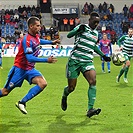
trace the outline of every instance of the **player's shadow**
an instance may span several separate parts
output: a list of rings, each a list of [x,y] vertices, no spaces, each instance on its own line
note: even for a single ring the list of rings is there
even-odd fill
[[[132,85],[129,85],[125,83],[117,83],[116,85],[112,85],[112,87],[117,87],[119,88],[117,89],[122,88],[120,89],[128,87],[132,87]]]
[[[27,131],[26,127],[33,126],[29,123],[23,123],[20,121],[11,121],[6,124],[0,124],[0,133],[4,133],[9,132],[10,128],[15,128],[19,127],[17,128],[23,127],[23,128],[21,131],[19,128],[19,133],[23,133]]]
[[[83,127],[87,125],[89,122],[90,124],[91,119],[90,119],[85,116],[85,119],[82,121],[78,123],[75,121],[74,123],[72,122],[65,122],[67,121],[63,120],[63,116],[65,115],[61,114],[63,115],[58,115],[56,118],[56,122],[50,124],[48,129],[47,133],[73,133],[76,129],[77,128]]]

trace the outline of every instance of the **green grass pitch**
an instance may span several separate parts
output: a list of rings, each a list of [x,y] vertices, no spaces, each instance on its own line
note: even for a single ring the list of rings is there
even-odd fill
[[[90,118],[86,118],[87,102],[87,93],[88,85],[81,73],[78,79],[76,90],[68,96],[68,108],[65,112],[61,110],[60,104],[64,86],[68,85],[65,76],[65,66],[68,58],[59,57],[57,63],[53,64],[41,63],[36,64],[36,68],[42,72],[48,83],[48,85],[44,91],[36,97],[27,103],[27,108],[28,114],[24,115],[15,107],[15,103],[23,97],[28,91],[32,87],[25,81],[21,88],[17,88],[12,91],[8,96],[0,99],[0,133],[132,133],[133,131],[133,77],[133,73],[132,60],[128,76],[129,83],[125,84],[122,76],[120,83],[115,82],[116,77],[121,67],[115,66],[111,63],[111,73],[101,73],[101,62],[99,57],[94,57],[94,63],[96,68],[97,76],[97,98],[94,106],[102,109],[102,112],[97,116]],[[4,57],[3,60],[3,69],[0,70],[0,88],[2,88],[5,83],[9,70],[13,64],[13,58],[8,58]]]

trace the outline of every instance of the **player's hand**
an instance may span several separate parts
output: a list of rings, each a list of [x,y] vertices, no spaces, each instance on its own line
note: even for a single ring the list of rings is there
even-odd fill
[[[123,49],[123,47],[120,47],[119,50],[122,51]]]
[[[48,58],[48,63],[53,63],[57,62],[57,59],[55,57],[51,56],[49,57]]]
[[[55,39],[57,40],[52,41],[52,44],[56,45],[57,43],[60,44],[60,40],[59,39]]]
[[[105,54],[104,56],[102,56],[103,58],[106,62],[110,62],[111,60],[111,58],[106,56]]]
[[[85,25],[80,25],[79,29],[76,31],[80,32],[84,32],[85,30]]]

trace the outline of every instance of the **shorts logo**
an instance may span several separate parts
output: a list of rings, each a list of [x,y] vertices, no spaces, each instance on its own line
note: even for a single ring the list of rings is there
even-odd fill
[[[14,85],[14,83],[10,82],[9,85],[9,86],[11,89]]]

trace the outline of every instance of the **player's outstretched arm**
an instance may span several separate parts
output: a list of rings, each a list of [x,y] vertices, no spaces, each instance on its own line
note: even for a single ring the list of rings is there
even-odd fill
[[[60,43],[60,40],[59,39],[53,40],[55,41],[50,40],[40,39],[40,44],[43,45],[50,44],[57,45],[55,44]]]
[[[48,63],[53,63],[57,62],[57,59],[55,57],[51,56],[49,57],[48,58]]]
[[[28,61],[34,63],[32,62],[36,63],[34,62],[41,62],[39,63],[43,62],[46,63],[44,62],[49,63],[53,63],[57,62],[57,59],[55,57],[51,56],[47,58],[41,58],[33,56],[33,54],[26,54],[26,57]]]

